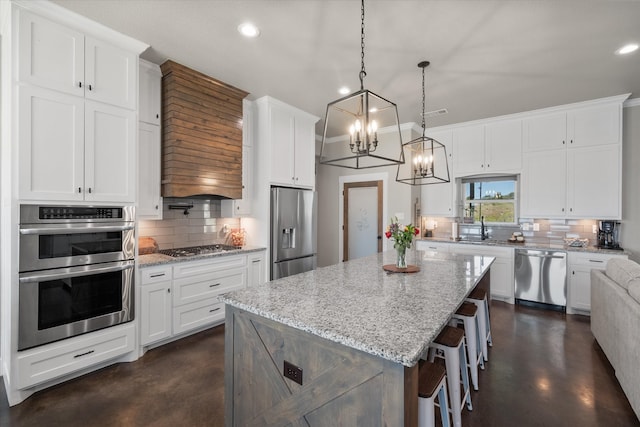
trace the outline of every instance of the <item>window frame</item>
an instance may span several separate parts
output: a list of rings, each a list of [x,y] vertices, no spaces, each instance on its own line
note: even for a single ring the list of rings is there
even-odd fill
[[[514,222],[501,222],[485,221],[485,224],[500,225],[518,225],[519,217],[520,175],[499,175],[497,176],[477,176],[460,178],[458,183],[459,189],[458,193],[459,195],[460,217],[464,219],[465,218],[464,214],[465,206],[469,203],[466,199],[466,185],[470,183],[483,182],[510,181],[514,181],[514,195],[513,199],[485,199],[487,200],[477,199],[473,200],[474,204],[495,203],[513,204],[514,210]],[[479,224],[481,223],[474,218],[474,222],[470,224]]]

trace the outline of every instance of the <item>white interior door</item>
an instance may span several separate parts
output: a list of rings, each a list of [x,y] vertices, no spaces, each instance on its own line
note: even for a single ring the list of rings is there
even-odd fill
[[[374,254],[382,250],[382,181],[370,181],[366,182],[348,183],[344,185],[344,222],[345,226],[344,235],[344,260],[354,259]]]

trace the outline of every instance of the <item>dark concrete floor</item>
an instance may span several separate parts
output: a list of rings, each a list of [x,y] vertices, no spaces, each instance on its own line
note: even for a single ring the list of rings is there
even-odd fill
[[[474,411],[463,413],[463,426],[640,426],[616,379],[612,368],[591,334],[588,317],[565,315],[561,313],[505,304],[497,302],[492,305],[492,326],[494,343],[486,369],[480,373],[480,390],[472,395]],[[0,427],[58,426],[223,426],[223,365],[224,327],[218,327],[150,351],[139,361],[112,366],[35,394],[19,405],[8,408],[4,388],[0,386]]]

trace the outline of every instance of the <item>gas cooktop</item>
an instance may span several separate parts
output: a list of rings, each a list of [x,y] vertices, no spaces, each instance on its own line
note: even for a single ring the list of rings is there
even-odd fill
[[[218,253],[222,253],[242,248],[234,246],[221,244],[217,244],[215,245],[208,245],[198,246],[179,248],[160,250],[159,253],[173,257],[184,257],[207,254]]]

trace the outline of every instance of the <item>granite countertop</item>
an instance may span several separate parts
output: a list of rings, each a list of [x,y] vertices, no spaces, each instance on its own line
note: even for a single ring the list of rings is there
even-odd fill
[[[267,250],[265,247],[251,246],[245,246],[240,249],[231,250],[223,252],[212,253],[182,257],[173,257],[158,253],[142,255],[138,256],[138,264],[140,268],[176,263],[193,261],[198,260],[215,257],[221,257],[256,252]]]
[[[616,255],[629,255],[629,252],[624,250],[602,249],[595,246],[579,247],[574,247],[562,244],[544,243],[526,240],[522,243],[512,242],[505,240],[497,240],[493,239],[481,240],[467,240],[463,239],[459,240],[453,240],[449,238],[442,238],[436,237],[434,238],[423,238],[419,241],[427,242],[472,245],[497,246],[517,248],[536,249],[556,249],[574,252],[581,252],[598,253]]]
[[[453,313],[491,265],[493,257],[472,255],[438,254],[409,250],[407,254],[407,264],[419,265],[421,272],[411,274],[388,273],[381,268],[385,264],[395,264],[397,254],[392,250],[386,252],[326,267],[273,281],[261,286],[224,294],[219,298],[227,304],[362,351],[408,366],[415,365]]]

